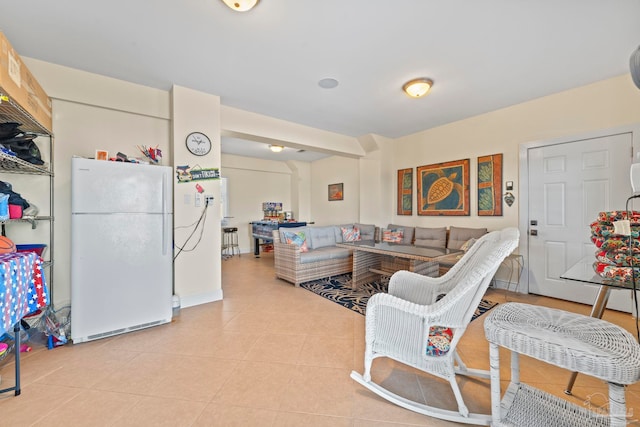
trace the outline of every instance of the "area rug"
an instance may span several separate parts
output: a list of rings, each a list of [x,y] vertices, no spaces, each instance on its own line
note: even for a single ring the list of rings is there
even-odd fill
[[[351,278],[351,274],[345,274],[343,275],[321,279],[300,284],[301,287],[310,291],[360,314],[365,315],[367,301],[373,295],[380,292],[387,292],[387,282],[378,281],[360,286],[358,290],[352,290],[349,282]],[[499,304],[483,298],[472,317],[472,321],[484,313]]]

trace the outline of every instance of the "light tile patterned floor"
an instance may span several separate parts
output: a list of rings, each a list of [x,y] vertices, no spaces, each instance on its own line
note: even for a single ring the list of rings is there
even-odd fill
[[[348,375],[352,369],[362,372],[364,344],[364,317],[304,290],[274,278],[272,254],[264,254],[258,259],[249,254],[223,261],[223,283],[224,301],[183,309],[178,319],[170,324],[84,344],[63,346],[50,351],[40,347],[22,357],[23,392],[19,398],[8,392],[0,396],[0,426],[311,426],[388,427],[457,425],[409,412],[380,399],[351,380]],[[415,400],[424,400],[454,409],[454,400],[448,384],[401,365],[384,359],[374,362],[374,379],[384,382],[385,386]],[[522,361],[522,380],[561,397],[569,372],[524,357]],[[488,369],[488,347],[483,335],[482,317],[472,323],[459,348],[462,356],[470,367]],[[489,387],[486,381],[461,379],[461,388],[471,412],[489,413]],[[595,404],[605,404],[606,386],[598,380],[579,375],[571,400],[581,405],[590,397]],[[514,300],[557,307],[586,314],[590,307],[544,298],[490,290],[487,297],[496,301]],[[640,418],[640,383],[628,388],[627,399],[632,421]],[[605,318],[634,332],[633,318],[627,314],[607,311]],[[8,386],[13,382],[13,364],[3,364],[0,369],[3,380],[0,388]],[[505,352],[503,378],[508,378]]]

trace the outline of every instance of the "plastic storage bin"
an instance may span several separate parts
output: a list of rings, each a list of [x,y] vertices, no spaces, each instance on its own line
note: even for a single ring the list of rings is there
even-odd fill
[[[17,244],[16,247],[17,252],[35,252],[37,255],[42,256],[47,246],[46,244]]]

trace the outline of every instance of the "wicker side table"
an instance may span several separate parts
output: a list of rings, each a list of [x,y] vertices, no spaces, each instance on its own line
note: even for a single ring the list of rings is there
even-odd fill
[[[602,426],[626,426],[625,385],[634,383],[640,379],[640,346],[631,334],[618,326],[603,320],[551,308],[518,303],[507,303],[492,310],[484,322],[485,334],[490,344],[490,356],[492,425],[497,426]],[[577,405],[520,382],[519,373],[519,354],[523,354],[562,368],[593,376],[609,383],[609,414],[603,414]],[[511,349],[511,382],[501,401],[499,361],[499,346]]]

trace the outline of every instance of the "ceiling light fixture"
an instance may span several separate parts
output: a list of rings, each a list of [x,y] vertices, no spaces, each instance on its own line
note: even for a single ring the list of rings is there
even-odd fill
[[[418,78],[410,81],[404,84],[402,88],[405,93],[409,96],[413,98],[419,98],[424,96],[428,94],[430,90],[433,85],[433,81],[431,79],[423,78]]]
[[[640,46],[635,50],[634,50],[630,58],[630,68],[632,79],[635,85],[640,89]]]
[[[285,146],[279,145],[269,145],[270,150],[275,153],[279,153],[279,152],[283,151],[284,147]]]
[[[318,84],[321,88],[327,89],[331,89],[337,87],[339,83],[336,79],[330,78],[324,78],[319,81]]]
[[[222,0],[228,7],[236,11],[243,12],[251,10],[258,2],[260,0]]]

